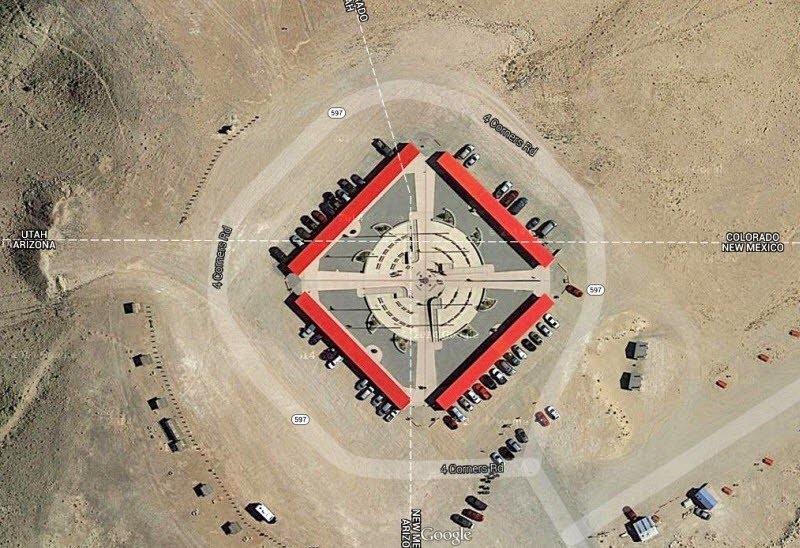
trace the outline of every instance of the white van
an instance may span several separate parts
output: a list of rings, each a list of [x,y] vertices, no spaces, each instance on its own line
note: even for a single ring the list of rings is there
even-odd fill
[[[277,518],[263,503],[258,503],[253,509],[256,513],[260,515],[266,522],[271,524],[277,522]]]

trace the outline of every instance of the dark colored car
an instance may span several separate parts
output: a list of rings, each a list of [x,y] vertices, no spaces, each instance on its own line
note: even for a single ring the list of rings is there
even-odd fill
[[[479,397],[483,400],[488,400],[492,398],[492,394],[488,391],[486,387],[479,383],[477,383],[472,386],[473,391],[478,394]]]
[[[361,187],[366,186],[366,181],[357,174],[351,174],[351,179],[356,186],[360,188]]]
[[[567,285],[565,289],[566,289],[567,292],[576,297],[579,298],[583,296],[583,291],[572,285]]]
[[[521,443],[528,443],[529,440],[527,435],[524,430],[525,429],[519,428],[515,430],[515,436],[517,440]]]
[[[529,339],[537,345],[539,345],[543,344],[543,340],[540,335],[536,332],[532,330],[529,334]]]
[[[624,508],[623,506],[623,513],[626,517],[627,519],[631,521],[635,521],[638,517],[635,511],[629,506],[625,506]]]
[[[286,261],[288,257],[280,248],[276,246],[269,247],[269,253],[272,258],[278,262],[282,263]]]
[[[541,218],[537,217],[533,217],[526,223],[525,228],[530,231],[535,229],[535,228],[539,223]]]
[[[473,524],[470,520],[459,514],[453,514],[449,517],[453,522],[464,528],[472,528]]]
[[[536,344],[529,339],[528,338],[524,338],[521,342],[522,346],[527,350],[532,352],[536,350],[537,347]]]
[[[474,508],[479,511],[485,511],[488,505],[479,499],[471,495],[468,495],[465,500],[468,504]]]
[[[504,359],[509,362],[512,366],[517,367],[519,366],[521,362],[513,353],[509,352],[508,352],[503,355]]]
[[[313,210],[311,213],[311,217],[320,224],[325,224],[328,220],[326,216],[321,211],[317,210]]]
[[[331,192],[323,192],[322,197],[323,201],[329,203],[335,198],[334,194]]]
[[[507,207],[519,197],[519,192],[516,190],[511,190],[503,195],[500,199],[500,203],[503,207]]]
[[[450,429],[455,431],[458,427],[457,421],[453,417],[449,415],[444,415],[443,420],[444,424]]]
[[[495,390],[497,387],[497,383],[487,374],[480,377],[480,380],[482,384],[491,390]]]
[[[513,375],[514,371],[510,364],[505,360],[498,360],[495,365],[498,369],[507,375]]]
[[[344,178],[340,178],[337,183],[340,188],[352,196],[357,192],[357,187],[352,183],[348,180]]]
[[[548,418],[542,411],[538,411],[535,415],[535,420],[541,424],[541,426],[547,426],[551,423],[550,422]]]
[[[332,219],[336,213],[335,209],[327,202],[322,202],[319,206],[320,211],[325,215],[328,220]]]
[[[308,215],[304,215],[300,217],[300,222],[311,231],[316,230],[320,225],[315,221]]]
[[[340,200],[338,198],[334,197],[333,199],[328,202],[335,211],[338,211],[342,209],[344,205],[344,203]]]
[[[321,341],[323,337],[323,335],[318,331],[317,330],[308,340],[309,344],[311,345],[315,345]]]
[[[304,228],[302,227],[298,227],[295,229],[295,233],[301,238],[305,240],[309,240],[309,241],[313,239],[312,235]]]
[[[505,446],[501,446],[503,447],[498,448],[498,452],[506,461],[510,461],[515,459],[516,458],[513,452],[512,452]]]
[[[481,522],[484,520],[484,516],[480,513],[471,509],[467,508],[462,510],[462,514],[467,517],[477,522]]]
[[[536,231],[536,235],[541,238],[543,238],[549,234],[554,229],[558,226],[553,220],[548,220],[539,227]]]
[[[528,204],[528,199],[524,197],[521,197],[508,207],[508,211],[513,215],[516,215],[521,212],[524,207]]]
[[[320,359],[324,361],[328,361],[333,359],[338,355],[337,351],[333,348],[328,347],[320,353]],[[367,381],[362,387],[362,388],[368,384],[368,379],[361,379]]]
[[[378,138],[374,138],[372,142],[373,147],[381,154],[385,156],[390,156],[393,152],[391,148],[382,140]]]

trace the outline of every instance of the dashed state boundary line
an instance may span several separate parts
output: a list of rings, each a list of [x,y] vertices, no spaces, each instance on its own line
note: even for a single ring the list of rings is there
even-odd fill
[[[224,140],[215,150],[204,172],[196,186],[194,192],[186,203],[180,219],[177,224],[183,224],[189,217],[193,205],[215,165],[227,145],[249,128],[254,123],[259,120],[260,116],[256,115],[240,128],[228,135]]]

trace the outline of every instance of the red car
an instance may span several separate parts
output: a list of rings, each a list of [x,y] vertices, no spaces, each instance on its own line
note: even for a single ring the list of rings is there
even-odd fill
[[[583,296],[583,291],[572,285],[567,285],[565,289],[566,289],[567,292],[576,297],[579,298]]]
[[[540,423],[541,426],[545,427],[549,425],[550,424],[550,420],[548,418],[542,411],[538,411],[535,415],[535,420]]]
[[[519,195],[519,192],[516,190],[511,190],[501,197],[500,204],[504,207],[508,207],[511,203],[515,201]]]
[[[451,416],[446,414],[443,418],[444,425],[445,424],[448,428],[452,430],[456,430],[458,427],[457,421]]]
[[[477,522],[483,522],[484,518],[483,514],[471,509],[467,508],[462,510],[462,515],[463,515]]]
[[[472,386],[473,391],[478,394],[479,397],[483,400],[487,400],[491,399],[492,395],[481,383],[477,383]]]

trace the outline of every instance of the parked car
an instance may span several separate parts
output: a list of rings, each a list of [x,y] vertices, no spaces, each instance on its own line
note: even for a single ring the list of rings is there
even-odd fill
[[[269,253],[271,257],[279,263],[285,262],[288,258],[286,254],[280,248],[276,246],[269,247]]]
[[[489,371],[490,376],[498,385],[502,385],[506,384],[507,380],[505,374],[496,367],[492,367]]]
[[[536,327],[539,332],[546,337],[550,337],[552,335],[552,331],[549,328],[549,327],[541,323],[537,323]]]
[[[470,156],[475,149],[474,145],[470,144],[466,144],[460,148],[455,155],[456,159],[463,160]]]
[[[470,168],[471,167],[480,159],[480,155],[476,153],[477,154],[473,154],[466,159],[463,164],[466,168]]]
[[[522,210],[528,203],[528,199],[522,196],[512,203],[508,208],[509,213],[513,215],[519,214]]]
[[[539,217],[534,216],[526,223],[525,228],[529,230],[530,231],[534,230],[537,225],[538,225],[540,221]]]
[[[711,513],[706,510],[705,510],[701,508],[697,507],[693,509],[693,514],[699,517],[704,520],[710,520],[711,518]]]
[[[508,447],[509,450],[513,452],[520,452],[522,449],[518,442],[512,438],[508,438],[505,443],[506,447]]]
[[[515,190],[511,190],[504,195],[500,199],[500,203],[503,207],[507,207],[518,198],[519,192]]]
[[[342,178],[337,181],[338,186],[347,193],[351,196],[357,194],[357,187],[352,183],[344,178]]]
[[[456,407],[454,406],[450,408],[449,408],[448,412],[459,422],[463,422],[466,420],[466,416]]]
[[[499,199],[507,192],[513,187],[513,183],[510,181],[504,181],[499,185],[497,186],[493,193],[493,197],[496,199]]]
[[[535,351],[537,347],[536,346],[534,342],[527,338],[523,338],[521,342],[522,346],[527,350],[531,352]]]
[[[463,515],[475,521],[480,522],[484,521],[484,516],[480,513],[474,510],[468,508],[462,509],[462,515]]]
[[[550,232],[558,226],[553,220],[548,220],[539,227],[536,231],[536,235],[541,238],[546,237]]]
[[[303,215],[300,219],[301,223],[305,226],[311,231],[316,230],[320,225],[315,221],[308,215]]]
[[[486,387],[491,390],[495,390],[498,386],[496,382],[488,373],[480,377],[480,382]]]
[[[499,465],[505,462],[505,461],[501,455],[497,452],[492,452],[490,455],[490,460],[494,463],[498,465]]]
[[[328,202],[324,202],[319,205],[320,211],[325,215],[328,220],[332,219],[336,214],[335,210]]]
[[[307,325],[300,331],[300,337],[303,338],[311,336],[316,330],[316,325],[312,323],[311,323]]]
[[[556,409],[551,405],[552,406],[547,406],[543,409],[546,413],[552,420],[556,420],[560,418],[560,416]]]
[[[458,525],[465,528],[472,528],[473,524],[470,520],[463,516],[459,514],[452,514],[450,517],[451,520]]]
[[[352,182],[356,185],[356,187],[360,188],[367,185],[365,184],[367,184],[365,180],[357,174],[352,174],[351,177]]]
[[[392,149],[382,140],[378,138],[374,138],[372,142],[373,147],[381,154],[385,156],[388,156],[392,154]]]
[[[536,344],[536,345],[540,345],[543,344],[543,340],[539,335],[539,334],[534,331],[531,331],[528,336],[529,336],[530,340]]]
[[[492,394],[488,391],[486,387],[479,383],[477,383],[472,386],[472,390],[479,395],[482,400],[488,400],[492,398]]]
[[[476,497],[471,495],[468,495],[465,500],[468,504],[474,508],[479,511],[485,511],[488,506],[487,504]]]
[[[328,361],[333,359],[338,355],[337,351],[333,348],[328,347],[320,353],[320,359],[324,361]]]
[[[575,297],[579,298],[583,296],[583,291],[571,284],[566,286],[566,291]]]
[[[479,404],[482,400],[481,399],[476,392],[471,389],[469,389],[464,394],[471,402],[475,404]]]
[[[309,241],[313,239],[312,235],[305,228],[301,227],[297,227],[295,230],[296,235],[304,240]]]
[[[381,417],[382,417],[388,413],[393,407],[392,403],[388,401],[381,405],[382,406],[376,408],[376,414]]]
[[[358,391],[362,390],[368,386],[369,386],[369,379],[365,377],[356,382],[355,387],[356,390]]]
[[[624,506],[623,509],[623,513],[628,520],[631,521],[635,521],[638,517],[638,516],[634,510],[629,506]]]
[[[328,202],[332,208],[336,211],[338,211],[342,209],[344,205],[344,202],[343,202],[339,199],[335,197],[333,199]]]
[[[380,393],[376,393],[375,395],[370,402],[372,406],[377,408],[379,406],[383,404],[385,400],[385,396],[384,395]]]
[[[549,419],[547,417],[542,411],[539,411],[535,413],[535,420],[540,423],[540,425],[544,426],[548,426],[550,423]]]
[[[519,428],[515,430],[515,434],[516,438],[519,442],[524,444],[529,442],[527,441],[529,441],[528,437],[526,433],[523,428]]]
[[[544,314],[543,319],[548,325],[554,329],[558,329],[560,326],[559,322],[551,315],[551,314],[548,313]]]
[[[515,459],[516,458],[513,452],[509,450],[506,446],[502,446],[498,448],[498,453],[507,461],[511,461]]]
[[[511,349],[513,354],[519,359],[522,360],[527,359],[528,355],[517,345],[513,345]]]
[[[370,385],[368,385],[359,392],[357,393],[356,398],[359,400],[365,400],[370,397],[373,393],[374,392],[374,388]]]
[[[334,368],[343,361],[343,356],[339,355],[337,355],[332,359],[327,361],[326,364],[326,368],[328,369],[332,369]]]
[[[474,407],[470,402],[465,396],[460,396],[457,401],[460,406],[467,412],[473,411]]]
[[[349,193],[342,189],[338,189],[335,193],[336,197],[344,203],[348,203],[352,199]]]
[[[512,366],[517,367],[520,365],[521,361],[511,352],[506,352],[503,356],[504,359],[509,362]]]
[[[335,195],[331,192],[327,191],[322,193],[322,197],[323,201],[327,203],[329,203],[333,200],[335,199]]]
[[[289,238],[290,243],[292,243],[295,247],[299,248],[303,246],[304,245],[304,241],[298,236],[294,234],[291,234]]]
[[[510,364],[505,360],[498,360],[494,365],[503,373],[507,375],[513,375],[514,371]]]
[[[400,410],[397,408],[392,408],[390,412],[388,413],[383,417],[385,422],[390,422],[398,415]]]
[[[321,225],[325,224],[328,220],[325,214],[318,210],[313,210],[311,213],[311,217]]]
[[[322,340],[323,336],[320,332],[315,332],[309,339],[308,341],[310,345],[315,345],[319,343]]]
[[[448,415],[446,415],[442,418],[444,423],[448,428],[452,430],[456,430],[458,427],[456,420],[452,416]]]

